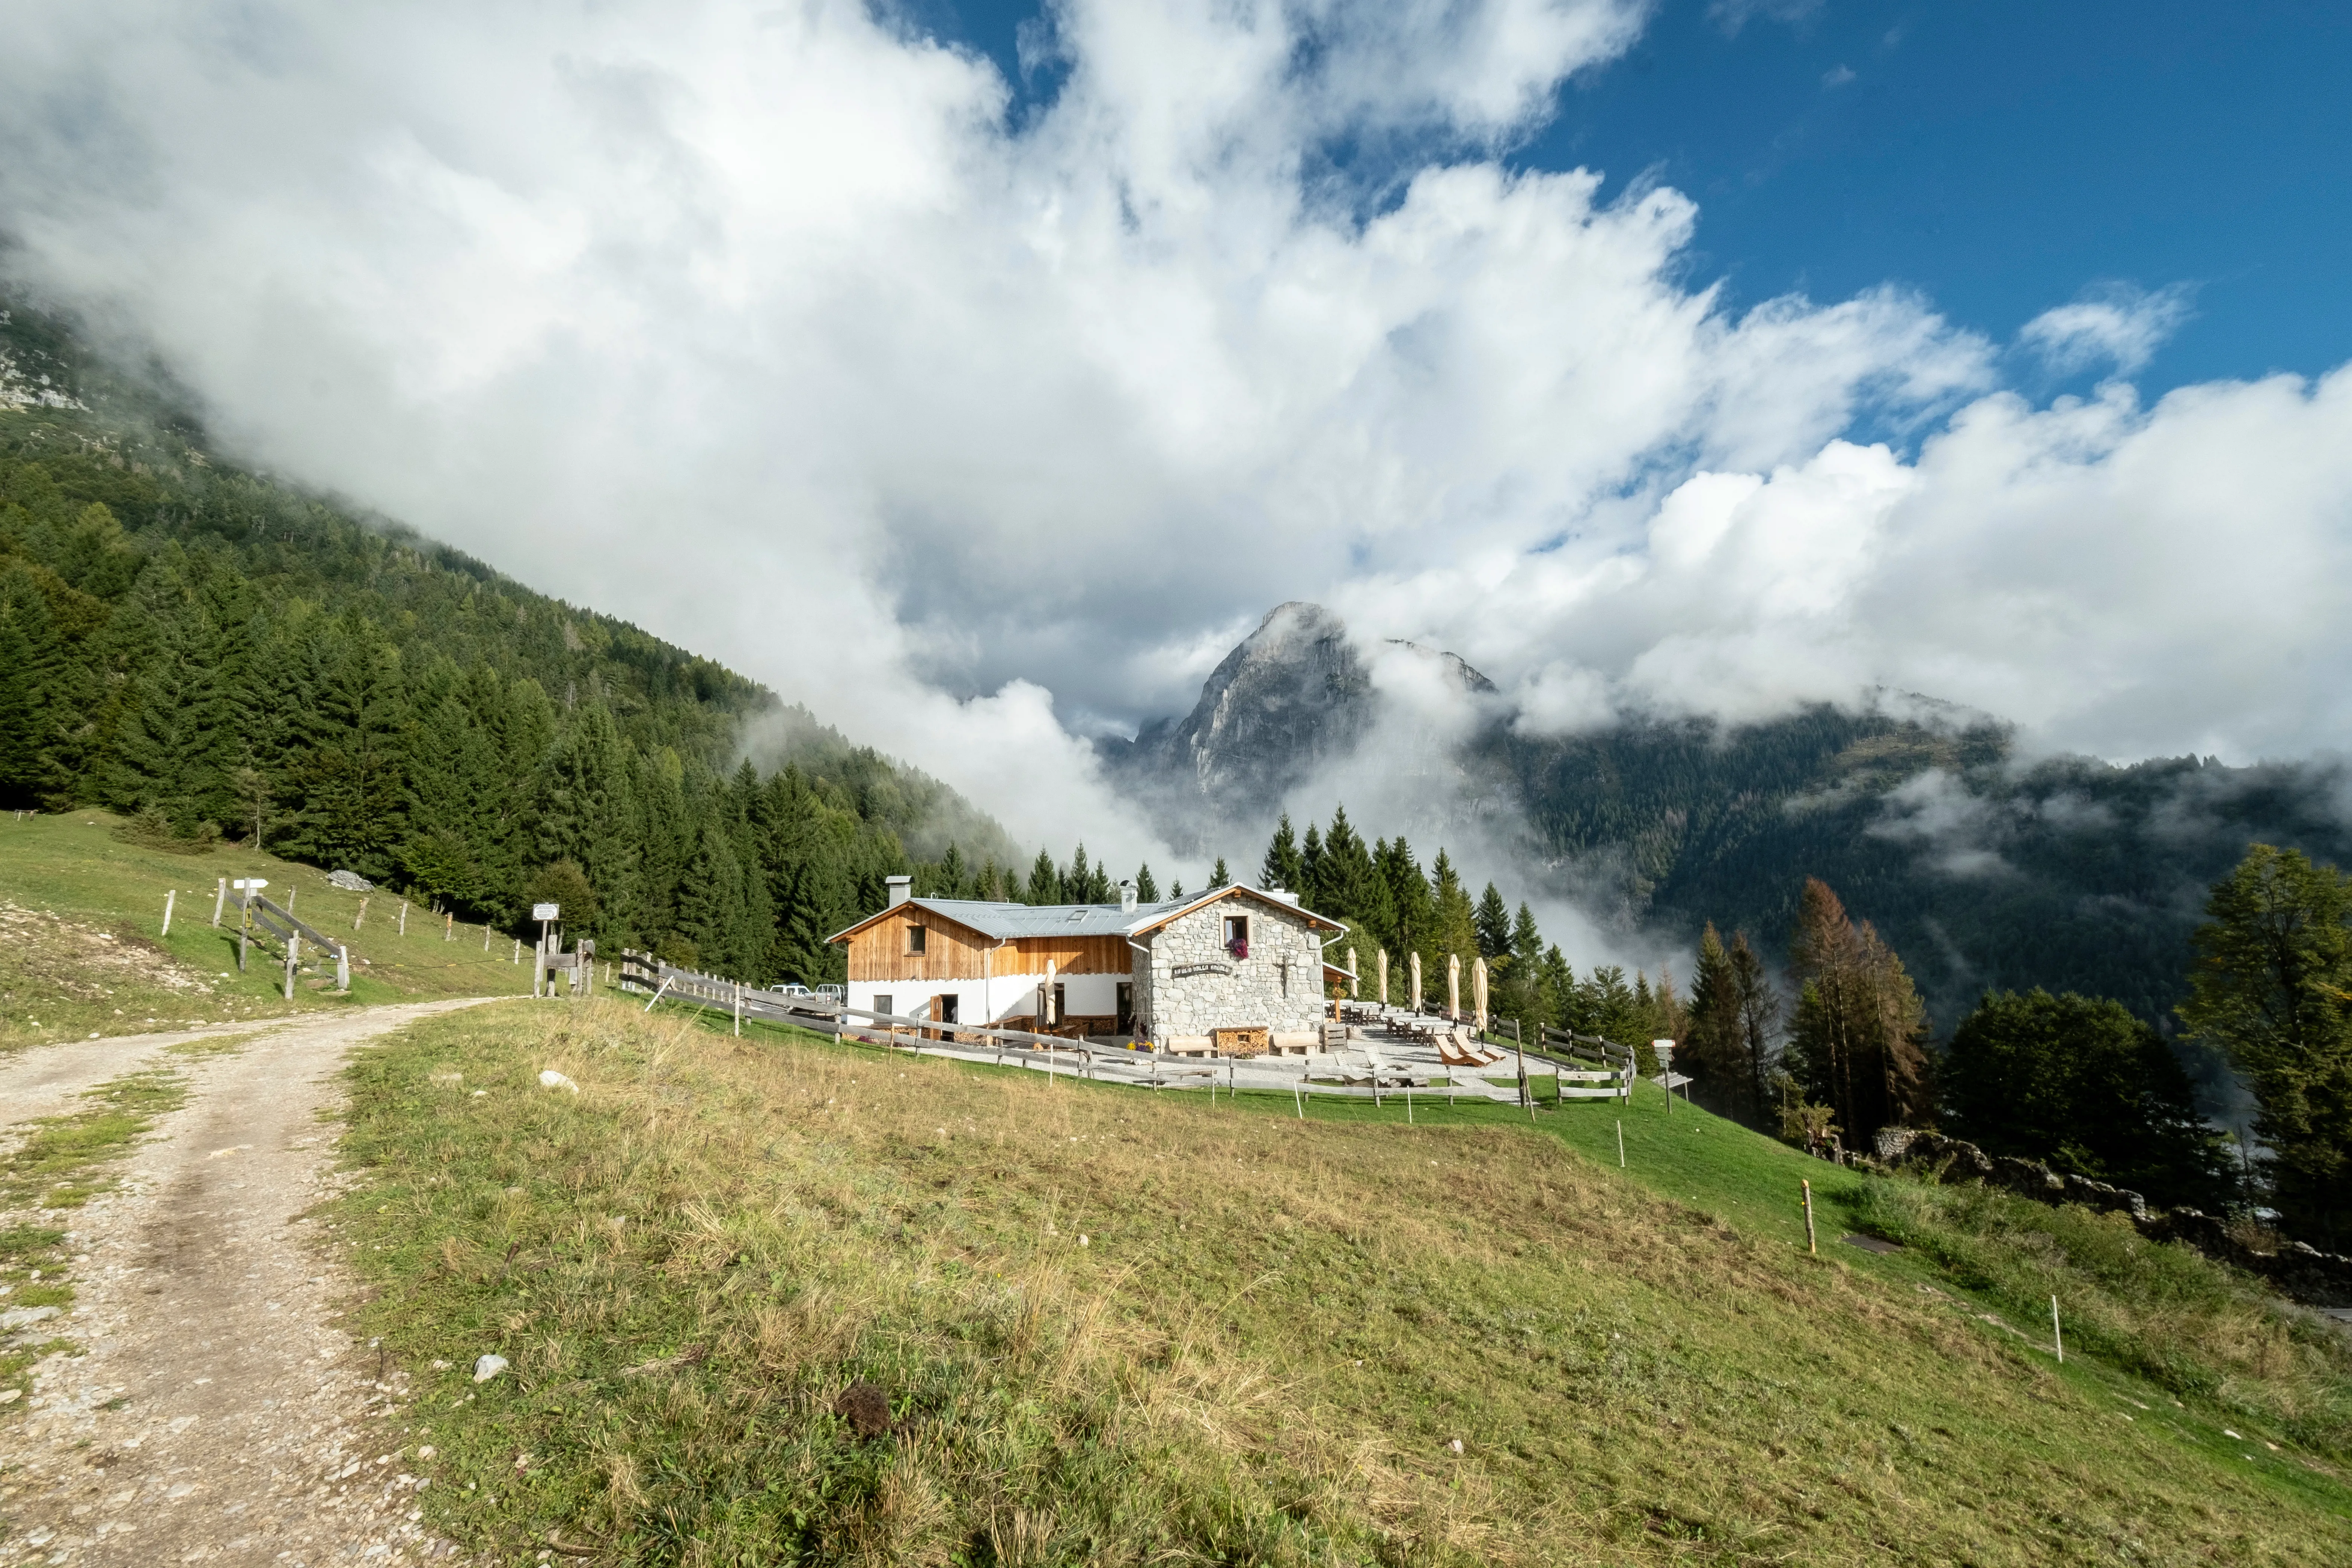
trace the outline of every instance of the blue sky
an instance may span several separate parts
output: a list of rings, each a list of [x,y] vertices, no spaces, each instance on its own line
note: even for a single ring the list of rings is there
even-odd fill
[[[2185,383],[2289,371],[2313,375],[2352,358],[2352,5],[2301,0],[2220,5],[2177,0],[1976,0],[1966,6],[1894,0],[1757,0],[1737,19],[1719,0],[1666,0],[1630,56],[1581,77],[1559,93],[1557,116],[1510,160],[1526,168],[1602,170],[1612,194],[1644,178],[1683,189],[1702,207],[1693,278],[1727,282],[1735,306],[1794,289],[1828,301],[1889,281],[1921,290],[1955,321],[2006,343],[2029,319],[2106,281],[2189,289],[2194,314],[2136,379],[2149,395]],[[1056,89],[1056,72],[1021,73],[1016,35],[1040,8],[969,0],[912,0],[917,24],[989,53],[1027,98]],[[2060,391],[2028,363],[2010,373],[2030,393]]]

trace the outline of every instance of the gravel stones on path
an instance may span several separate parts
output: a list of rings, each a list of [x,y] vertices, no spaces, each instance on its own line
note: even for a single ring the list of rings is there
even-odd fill
[[[351,1047],[421,1016],[470,1003],[443,1002],[374,1009],[281,1026],[234,1054],[185,1061],[191,1096],[127,1162],[121,1188],[45,1221],[70,1230],[77,1302],[44,1327],[85,1352],[45,1359],[21,1418],[0,1418],[0,1565],[391,1563],[447,1554],[424,1530],[418,1495],[426,1483],[404,1466],[397,1419],[405,1384],[337,1325],[353,1284],[307,1211],[333,1190],[332,1131],[319,1116],[341,1097],[335,1076]],[[89,1081],[126,1070],[110,1060]]]

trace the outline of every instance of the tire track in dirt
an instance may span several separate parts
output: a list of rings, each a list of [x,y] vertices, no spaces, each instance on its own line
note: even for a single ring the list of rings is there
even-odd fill
[[[352,1047],[425,1016],[477,1004],[464,1000],[392,1006],[276,1027],[236,1054],[185,1062],[190,1097],[126,1163],[122,1187],[47,1221],[69,1232],[77,1299],[68,1314],[45,1325],[85,1352],[42,1361],[23,1418],[0,1425],[0,1568],[18,1564],[308,1563],[409,1561],[446,1552],[419,1524],[419,1479],[402,1468],[394,1415],[404,1400],[398,1373],[379,1384],[377,1362],[338,1326],[353,1282],[303,1214],[333,1190],[333,1129],[319,1118],[341,1097],[336,1075]]]

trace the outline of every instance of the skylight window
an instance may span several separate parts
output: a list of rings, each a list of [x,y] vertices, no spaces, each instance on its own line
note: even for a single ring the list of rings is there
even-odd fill
[[[1069,922],[1076,922],[1082,921],[1089,911],[1084,908],[1073,909],[1067,918]]]

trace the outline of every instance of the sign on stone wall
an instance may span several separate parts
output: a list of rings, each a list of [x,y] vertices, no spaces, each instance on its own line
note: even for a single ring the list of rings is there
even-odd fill
[[[1231,964],[1215,963],[1196,963],[1174,965],[1171,972],[1171,978],[1179,979],[1207,974],[1230,975],[1235,972]]]

